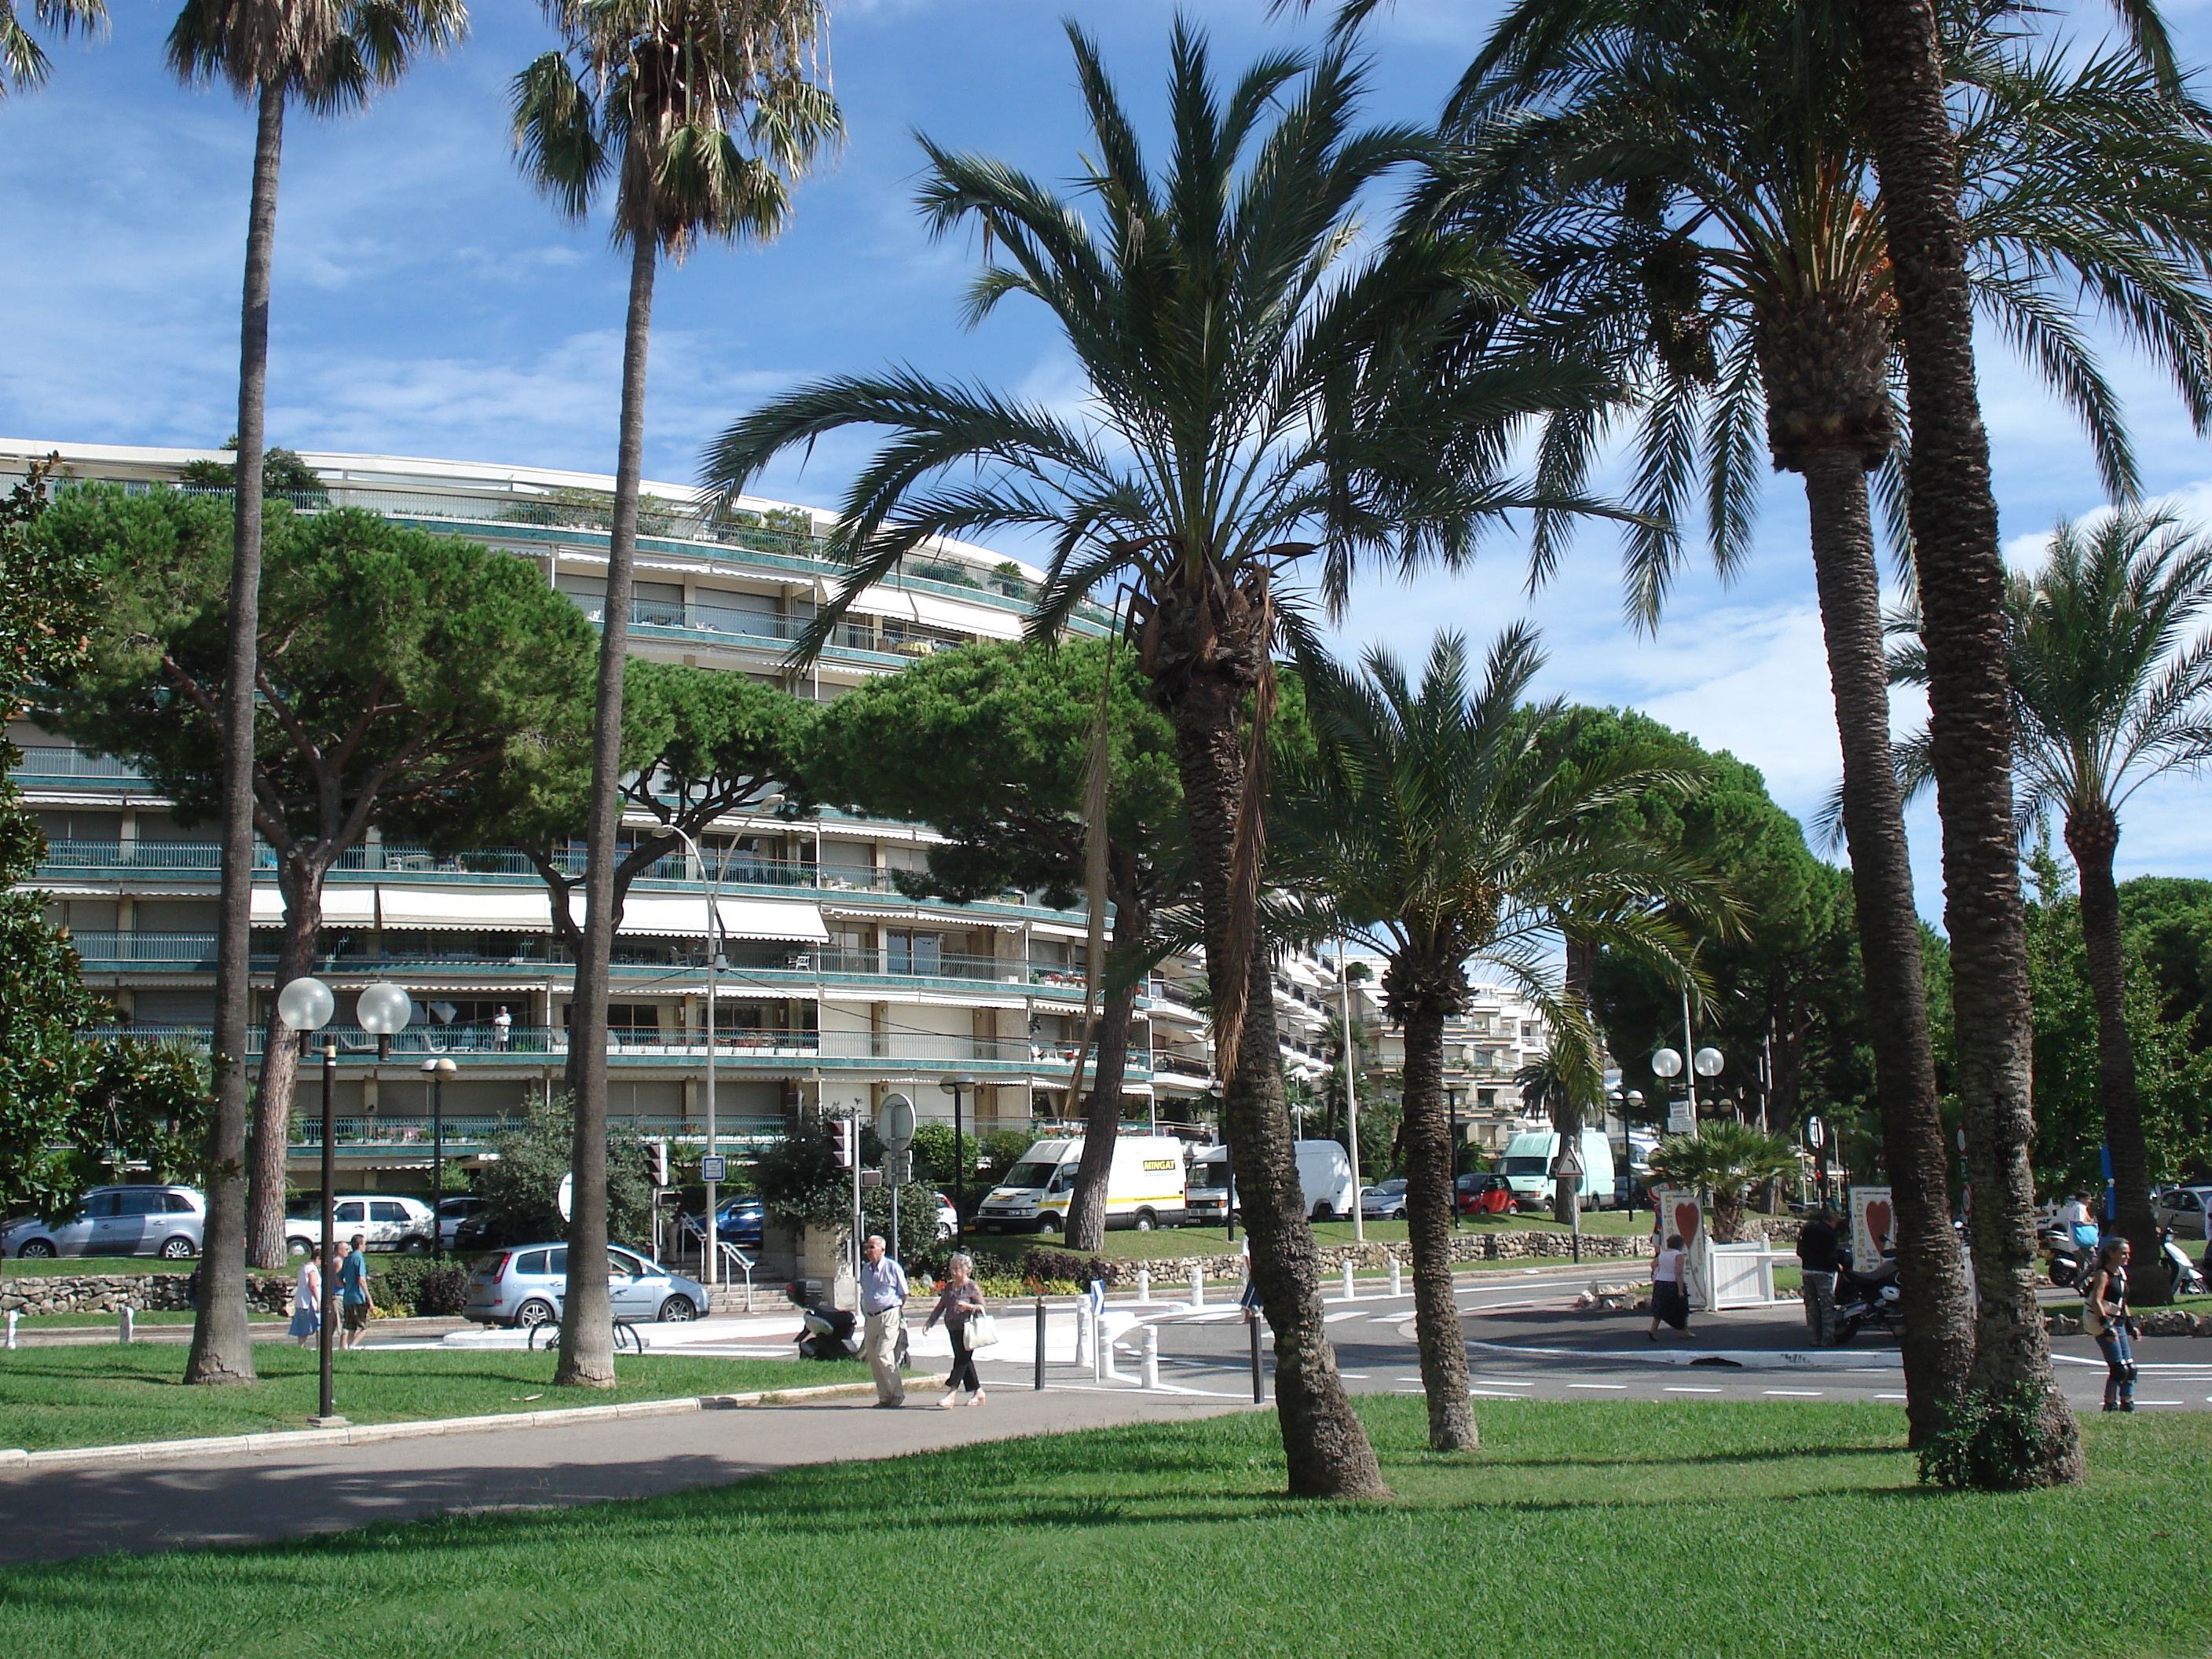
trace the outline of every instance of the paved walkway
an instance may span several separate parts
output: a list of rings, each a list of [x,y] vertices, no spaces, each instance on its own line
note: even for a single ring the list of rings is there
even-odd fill
[[[61,1469],[0,1478],[0,1492],[15,1523],[0,1532],[0,1566],[106,1553],[252,1542],[435,1514],[569,1505],[716,1485],[808,1464],[873,1458],[1146,1419],[1180,1419],[1251,1407],[1214,1399],[1054,1386],[1043,1392],[994,1388],[984,1407],[939,1410],[934,1389],[911,1392],[904,1411],[876,1410],[870,1396],[607,1422],[581,1427],[467,1433],[258,1457],[236,1452],[109,1469]]]

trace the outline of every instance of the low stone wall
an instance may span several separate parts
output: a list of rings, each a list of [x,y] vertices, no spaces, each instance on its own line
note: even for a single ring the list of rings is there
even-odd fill
[[[127,1306],[137,1311],[189,1310],[191,1274],[180,1273],[132,1274],[62,1274],[18,1275],[0,1279],[0,1313],[14,1310],[26,1316],[115,1312]],[[247,1299],[250,1312],[278,1316],[289,1316],[294,1280],[287,1277],[248,1274]]]
[[[2212,1316],[2196,1315],[2182,1309],[2158,1309],[2138,1311],[2134,1316],[2140,1334],[2144,1337],[2182,1335],[2212,1338]],[[2046,1315],[2045,1320],[2047,1334],[2065,1335],[2081,1334],[2082,1328],[2079,1316]]]
[[[1449,1240],[1449,1259],[1455,1262],[1493,1261],[1568,1255],[1572,1252],[1570,1236],[1560,1232],[1533,1231],[1462,1233]],[[1244,1260],[1239,1254],[1105,1262],[1109,1286],[1133,1286],[1140,1271],[1148,1272],[1155,1288],[1187,1283],[1194,1267],[1211,1282],[1242,1278]],[[1410,1270],[1410,1246],[1405,1243],[1322,1247],[1319,1252],[1324,1279],[1334,1279],[1348,1260],[1357,1273],[1386,1272],[1393,1256]],[[1582,1237],[1582,1254],[1584,1262],[1644,1258],[1650,1255],[1650,1237],[1585,1234]]]

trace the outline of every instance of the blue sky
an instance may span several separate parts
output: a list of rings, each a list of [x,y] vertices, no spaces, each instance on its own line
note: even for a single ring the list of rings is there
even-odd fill
[[[513,167],[504,117],[507,79],[551,40],[526,0],[478,0],[473,39],[355,118],[290,122],[280,211],[270,389],[270,440],[292,446],[611,470],[626,270],[598,225],[564,225]],[[837,162],[801,189],[791,230],[769,248],[708,248],[659,281],[647,436],[650,475],[688,482],[708,437],[768,394],[805,378],[899,361],[1057,399],[1080,392],[1068,361],[1036,316],[1011,307],[975,332],[960,326],[957,301],[979,252],[967,239],[932,242],[913,211],[916,131],[1065,179],[1080,137],[1060,9],[1028,0],[857,0],[836,10],[830,58],[850,137]],[[0,356],[0,434],[78,442],[215,444],[234,428],[237,307],[252,121],[226,92],[180,90],[160,61],[173,5],[110,0],[113,29],[94,46],[59,45],[47,88],[0,101],[0,179],[11,228],[0,287],[15,349]],[[1830,789],[1838,768],[1798,488],[1785,477],[1770,486],[1755,558],[1732,586],[1693,575],[1650,637],[1621,626],[1613,538],[1590,531],[1548,591],[1528,601],[1510,538],[1468,577],[1363,587],[1340,635],[1346,649],[1378,642],[1413,657],[1441,626],[1483,641],[1516,617],[1534,616],[1553,654],[1542,689],[1591,702],[1634,704],[1761,767],[1783,804],[1808,814]],[[2096,475],[2076,429],[1992,343],[1982,362],[2006,537],[2023,556],[2056,519],[2098,507]],[[1399,0],[1372,34],[1375,119],[1425,119],[1476,46],[1494,6]],[[2212,514],[2212,459],[2152,372],[2116,352],[2150,490]],[[2203,785],[2182,779],[2139,796],[2120,853],[2124,873],[2211,874],[2197,825]],[[1131,102],[1153,115],[1173,6],[1153,0],[1067,6],[1099,38]],[[1222,65],[1316,35],[1313,23],[1267,19],[1264,0],[1215,0],[1186,8],[1210,31]],[[763,493],[831,503],[860,450],[835,444],[766,481]],[[2189,59],[2212,61],[2212,12],[2198,3],[2167,9]],[[1940,912],[1932,815],[1913,818],[1922,909]]]

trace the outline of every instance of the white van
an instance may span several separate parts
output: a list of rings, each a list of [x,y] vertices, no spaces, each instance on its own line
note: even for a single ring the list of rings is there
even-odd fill
[[[1517,1200],[1528,1206],[1550,1206],[1553,1201],[1554,1182],[1550,1171],[1559,1152],[1559,1137],[1555,1131],[1516,1133],[1508,1144],[1500,1168]],[[1615,1159],[1613,1147],[1601,1130],[1585,1127],[1580,1135],[1580,1160],[1583,1170],[1580,1187],[1581,1207],[1592,1209],[1611,1207],[1615,1202]]]
[[[1038,1140],[985,1198],[977,1212],[976,1224],[981,1231],[1063,1231],[1085,1139],[1078,1138]],[[1161,1225],[1182,1224],[1186,1209],[1184,1143],[1172,1136],[1117,1136],[1108,1184],[1105,1225],[1146,1231]]]
[[[1308,1139],[1294,1143],[1303,1196],[1310,1218],[1322,1221],[1350,1217],[1356,1200],[1349,1158],[1342,1144],[1332,1139]],[[1189,1220],[1224,1224],[1229,1213],[1229,1148],[1218,1145],[1197,1152],[1192,1164],[1188,1202]]]

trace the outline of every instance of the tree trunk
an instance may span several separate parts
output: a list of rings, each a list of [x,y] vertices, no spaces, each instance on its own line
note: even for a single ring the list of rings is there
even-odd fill
[[[1893,1200],[1904,1325],[1900,1340],[1911,1439],[1917,1446],[1941,1430],[1945,1409],[1963,1397],[1972,1357],[1972,1305],[1962,1253],[1949,1219],[1946,1151],[1924,998],[1919,931],[1899,791],[1893,759],[1878,574],[1865,473],[1858,455],[1832,447],[1808,455],[1802,461],[1825,641],[1843,758],[1843,811],[1876,1074],[1876,1098]]]
[[[1350,1406],[1324,1327],[1318,1256],[1303,1200],[1283,1090],[1269,961],[1262,943],[1231,938],[1237,825],[1245,779],[1242,707],[1266,665],[1267,640],[1249,595],[1170,590],[1147,622],[1145,661],[1157,697],[1173,724],[1200,890],[1218,1049],[1233,1044],[1235,1071],[1224,1093],[1222,1119],[1230,1142],[1237,1200],[1249,1235],[1253,1279],[1275,1340],[1277,1405],[1291,1494],[1303,1497],[1379,1498],[1389,1494],[1363,1426]],[[1218,1012],[1233,1006],[1231,973],[1241,968],[1247,976],[1241,1029],[1220,1030]]]
[[[2136,1267],[2129,1280],[2131,1302],[2149,1306],[2171,1300],[2171,1282],[2164,1271],[2149,1196],[2150,1175],[2136,1068],[2125,1018],[2126,964],[2113,870],[2119,827],[2116,816],[2101,803],[2068,814],[2064,827],[2065,842],[2075,861],[2079,880],[2081,919],[2090,983],[2097,1014],[2100,1084],[2106,1144],[2111,1155],[2118,1231],[2130,1242]]]
[[[1127,992],[1110,998],[1102,1008],[1095,1036],[1093,1080],[1086,1116],[1085,1150],[1080,1160],[1066,1217],[1066,1243],[1070,1251],[1094,1253],[1103,1250],[1106,1206],[1115,1141],[1118,1132],[1130,1025],[1137,990],[1133,984]],[[1146,926],[1136,907],[1124,901],[1116,907],[1113,950],[1118,954],[1142,935]]]
[[[184,1380],[195,1385],[256,1382],[246,1301],[246,1131],[249,1085],[245,1069],[251,992],[251,900],[253,860],[253,767],[268,325],[277,188],[281,165],[284,92],[281,82],[261,90],[243,284],[234,539],[224,705],[222,816],[215,1021],[211,1044],[215,1102],[210,1121],[205,1194],[207,1210],[193,1336]]]
[[[253,1266],[278,1270],[288,1265],[283,1224],[287,1194],[290,1116],[299,1065],[298,1036],[282,1022],[272,997],[265,1018],[261,1065],[254,1099],[246,1256]],[[279,988],[312,971],[321,921],[320,899],[326,866],[286,857],[279,866],[285,904],[285,924],[274,983]]]
[[[1405,1053],[1402,1100],[1408,1234],[1413,1267],[1417,1343],[1421,1376],[1427,1401],[1431,1448],[1439,1451],[1472,1450],[1480,1443],[1470,1406],[1465,1335],[1454,1292],[1448,1236],[1455,1198],[1443,1084],[1444,1010],[1432,999],[1416,997],[1402,1004]]]
[[[1931,750],[1943,839],[1947,927],[1952,944],[1959,1088],[1967,1133],[1978,1312],[1972,1387],[2029,1386],[2044,1397],[2043,1481],[2075,1483],[2084,1473],[2076,1422],[2053,1384],[2048,1346],[2035,1296],[2031,1073],[2032,1031],[2023,913],[2013,821],[2002,558],[1976,385],[1959,175],[1935,22],[1929,0],[1856,0],[1905,362],[1911,431],[1910,507],[1928,665]]]
[[[634,231],[617,478],[593,732],[593,764],[585,884],[586,895],[583,949],[578,952],[570,1027],[570,1070],[575,1086],[568,1267],[556,1384],[611,1389],[616,1383],[608,1277],[606,1168],[608,1095],[606,1053],[608,973],[616,922],[623,692],[638,520],[650,321],[658,246],[649,225]]]

